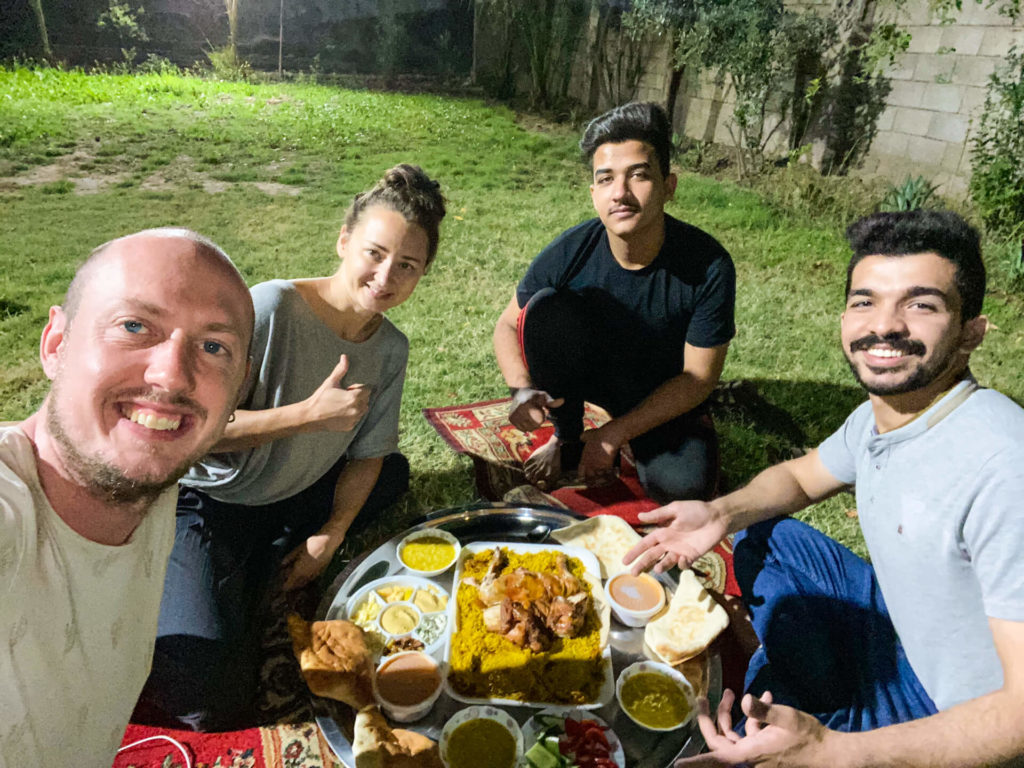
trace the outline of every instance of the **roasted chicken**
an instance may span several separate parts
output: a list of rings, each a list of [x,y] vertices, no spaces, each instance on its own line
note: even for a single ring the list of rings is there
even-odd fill
[[[575,637],[582,628],[591,597],[570,570],[564,553],[558,556],[558,574],[540,573],[521,568],[506,572],[507,559],[504,550],[496,547],[487,572],[480,583],[469,577],[463,581],[477,588],[477,597],[483,609],[484,624],[489,631],[501,634],[520,647],[527,647],[534,651],[544,651],[550,647],[553,637]]]

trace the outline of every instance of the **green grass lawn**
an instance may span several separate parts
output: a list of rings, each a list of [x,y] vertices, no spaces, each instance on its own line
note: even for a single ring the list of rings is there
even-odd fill
[[[469,464],[441,442],[420,415],[421,408],[496,398],[506,393],[489,342],[494,322],[533,255],[560,231],[592,215],[586,169],[576,157],[576,130],[549,126],[543,133],[527,129],[510,110],[475,100],[336,89],[318,85],[222,83],[174,75],[113,76],[18,68],[0,69],[0,419],[20,419],[37,407],[47,388],[36,357],[39,335],[51,304],[59,303],[75,266],[94,245],[127,232],[158,225],[186,225],[212,237],[231,254],[251,284],[269,278],[329,274],[335,267],[334,242],[350,198],[400,160],[419,164],[441,181],[450,204],[436,265],[410,300],[390,315],[411,341],[411,355],[402,412],[402,447],[414,469],[413,488],[403,514],[462,504],[475,499]],[[847,369],[837,343],[846,257],[839,223],[794,216],[770,206],[748,189],[694,175],[683,175],[670,212],[710,231],[731,251],[738,269],[737,331],[723,377],[754,381],[762,398],[718,413],[727,482],[733,487],[800,446],[814,445],[835,429],[862,398]],[[975,359],[974,370],[982,382],[1023,398],[1024,335],[1020,297],[998,286],[985,303],[995,326]],[[863,553],[849,495],[804,512],[804,518]]]

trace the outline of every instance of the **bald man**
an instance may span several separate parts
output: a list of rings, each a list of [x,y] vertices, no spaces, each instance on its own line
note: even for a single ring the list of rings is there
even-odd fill
[[[220,438],[246,378],[254,312],[245,282],[224,252],[200,235],[183,229],[156,229],[114,240],[96,249],[74,277],[63,305],[52,307],[41,338],[40,359],[52,387],[39,410],[16,426],[0,429],[0,719],[0,766],[109,766],[150,667],[166,565],[173,540],[177,479]]]

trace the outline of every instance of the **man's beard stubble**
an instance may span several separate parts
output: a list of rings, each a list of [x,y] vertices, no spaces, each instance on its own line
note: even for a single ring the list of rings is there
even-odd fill
[[[922,341],[902,337],[869,335],[851,342],[845,356],[850,369],[858,383],[871,395],[883,396],[907,394],[924,388],[931,384],[950,367],[950,361],[956,353],[955,348],[944,356],[916,368],[908,378],[889,385],[866,382],[861,376],[852,354],[857,351],[866,350],[876,345],[885,344],[908,355],[923,357],[928,351]]]
[[[65,468],[86,488],[91,495],[118,506],[138,506],[145,510],[168,488],[174,485],[201,456],[191,457],[163,478],[150,478],[136,479],[128,477],[123,470],[95,456],[87,456],[79,450],[67,432],[58,414],[56,405],[59,399],[58,385],[56,379],[52,385],[46,417],[47,430],[62,451]]]

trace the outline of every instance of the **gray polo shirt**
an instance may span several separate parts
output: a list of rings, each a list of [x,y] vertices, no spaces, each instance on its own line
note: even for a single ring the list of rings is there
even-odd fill
[[[878,435],[870,402],[864,403],[818,448],[825,467],[841,482],[855,484],[859,519],[885,601],[910,662],[925,689],[940,710],[1000,688],[1004,678],[988,624],[988,617],[1024,622],[1024,410],[996,390],[978,389],[974,380],[965,380],[912,422],[892,432]]]
[[[210,455],[189,470],[181,483],[200,489],[219,500],[246,505],[268,504],[293,496],[323,476],[344,454],[351,458],[377,458],[397,450],[400,403],[408,355],[408,340],[386,317],[371,338],[358,344],[341,339],[318,318],[289,280],[274,280],[254,286],[251,291],[256,311],[256,325],[253,344],[253,387],[242,408],[260,410],[299,402],[312,394],[329,375],[343,353],[349,356],[349,369],[343,384],[361,383],[371,388],[368,412],[351,432],[316,431],[273,441],[248,451]]]

